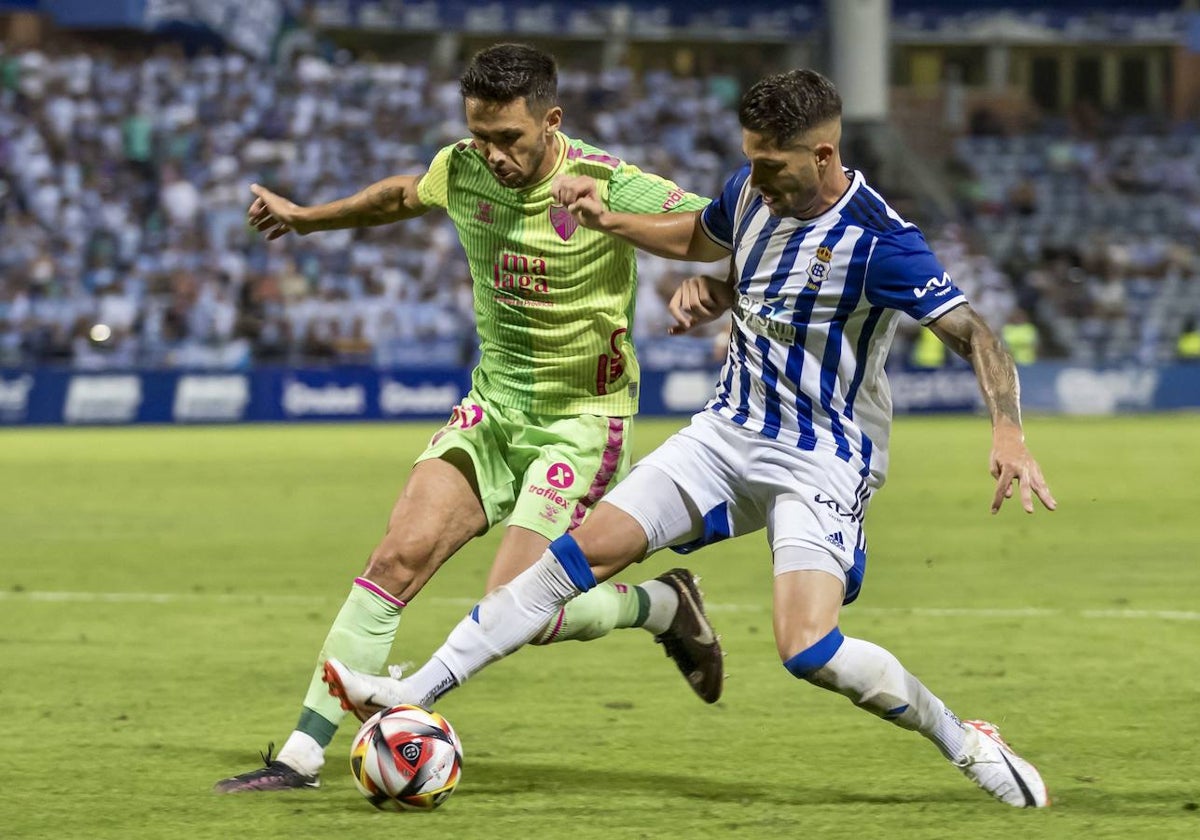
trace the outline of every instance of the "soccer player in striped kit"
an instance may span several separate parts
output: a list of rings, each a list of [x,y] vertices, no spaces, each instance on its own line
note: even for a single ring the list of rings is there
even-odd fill
[[[1022,437],[1017,374],[1010,355],[945,272],[916,227],[903,219],[854,171],[843,168],[839,153],[841,99],[831,82],[813,71],[800,70],[766,78],[746,92],[739,109],[747,164],[730,178],[720,196],[702,211],[672,216],[621,214],[606,206],[592,180],[561,178],[554,193],[583,224],[667,257],[713,260],[733,254],[730,278],[736,294],[728,355],[713,397],[693,421],[638,464],[581,528],[554,541],[538,564],[484,598],[425,666],[403,681],[374,678],[330,661],[331,690],[364,712],[375,703],[416,702],[426,705],[479,669],[529,640],[560,605],[661,547],[687,551],[765,527],[774,562],[774,631],[783,667],[802,681],[843,694],[857,706],[929,739],[949,761],[995,798],[1018,808],[1048,805],[1046,787],[1035,767],[1012,751],[987,721],[962,721],[890,653],[875,644],[840,633],[839,610],[859,596],[867,559],[864,512],[885,477],[892,402],[883,367],[899,311],[915,317],[972,364],[992,420],[993,513],[1018,488],[1024,510],[1034,512],[1034,495],[1050,511],[1057,505]],[[676,303],[684,326],[711,318],[716,308],[700,286]]]
[[[476,54],[460,80],[470,139],[443,148],[423,174],[390,177],[340,201],[304,208],[256,184],[248,221],[272,240],[286,234],[394,223],[444,207],[458,230],[472,276],[480,356],[470,390],[417,461],[362,576],[357,578],[324,643],[295,729],[276,758],[264,754],[265,766],[216,783],[220,793],[316,787],[325,752],[345,712],[322,683],[324,661],[332,656],[370,673],[383,667],[396,636],[401,611],[446,560],[470,540],[505,519],[509,520],[486,585],[491,590],[536,562],[551,541],[579,524],[612,484],[628,470],[630,425],[638,403],[639,369],[630,330],[636,291],[636,254],[632,245],[584,227],[550,194],[555,176],[589,177],[609,207],[635,213],[697,211],[709,201],[560,132],[562,110],[556,103],[556,65],[551,56],[525,45],[501,44]],[[642,585],[608,584],[548,615],[535,642],[595,639],[618,627],[642,627],[653,634],[703,701],[716,702],[724,681],[721,651],[703,611],[693,577],[686,569],[673,569]]]

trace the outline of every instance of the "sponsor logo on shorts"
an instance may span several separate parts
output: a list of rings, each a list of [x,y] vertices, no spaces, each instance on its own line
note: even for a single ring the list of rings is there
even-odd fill
[[[841,518],[850,518],[851,514],[840,505],[837,501],[818,492],[814,497],[814,502],[825,507],[835,515]]]
[[[483,410],[481,406],[474,403],[455,406],[452,410],[450,418],[446,425],[466,429],[470,428],[478,424],[483,418]]]
[[[527,489],[528,493],[544,498],[564,509],[570,506],[571,503],[556,490],[552,488],[539,486],[535,484],[530,484]]]
[[[826,536],[825,540],[835,547],[841,550],[845,550],[845,546],[841,532],[837,531]]]
[[[560,489],[566,489],[572,486],[575,476],[573,468],[568,464],[564,462],[558,462],[551,465],[547,472],[546,477],[547,482],[554,487]]]

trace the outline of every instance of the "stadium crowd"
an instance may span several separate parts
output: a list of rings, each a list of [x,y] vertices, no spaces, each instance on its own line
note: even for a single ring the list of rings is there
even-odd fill
[[[258,363],[364,362],[387,366],[466,362],[473,353],[470,280],[451,224],[438,212],[406,225],[293,237],[268,245],[244,223],[250,182],[260,182],[302,203],[326,202],[393,173],[420,171],[439,147],[466,135],[457,83],[433,77],[425,66],[300,57],[285,67],[257,64],[236,53],[189,56],[163,45],[149,55],[106,49],[0,52],[0,365],[63,364],[88,369],[142,365],[232,369]],[[928,231],[936,253],[994,327],[1016,326],[1031,335],[1034,354],[1095,362],[1162,359],[1200,314],[1200,138],[1123,136],[1105,140],[1059,137],[964,137],[955,163],[963,223]],[[703,194],[712,194],[741,159],[735,110],[740,87],[733,77],[563,71],[559,83],[567,131]],[[642,255],[637,330],[642,339],[664,334],[668,292],[695,267]],[[911,360],[934,367],[940,359],[923,359],[913,330]]]

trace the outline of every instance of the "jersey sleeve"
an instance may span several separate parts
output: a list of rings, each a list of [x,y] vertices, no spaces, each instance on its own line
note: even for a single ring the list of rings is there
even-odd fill
[[[455,147],[447,145],[436,154],[424,176],[422,176],[417,186],[417,197],[422,204],[431,207],[447,208],[448,204],[448,190],[450,166],[450,159]]]
[[[636,166],[622,162],[613,172],[608,185],[608,206],[612,211],[627,213],[656,213],[701,210],[708,205],[709,199],[689,192],[668,179],[641,170]]]
[[[877,240],[868,265],[866,280],[866,294],[868,301],[874,305],[900,310],[923,324],[928,324],[949,310],[966,302],[966,298],[928,246],[921,232],[914,226],[886,234]]]
[[[732,251],[734,247],[734,217],[739,197],[749,174],[750,168],[748,163],[732,175],[727,181],[719,196],[705,209],[700,218],[702,229],[711,240],[726,249]]]

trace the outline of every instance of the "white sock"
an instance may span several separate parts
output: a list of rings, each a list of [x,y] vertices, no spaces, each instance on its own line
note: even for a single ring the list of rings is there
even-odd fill
[[[669,627],[677,611],[679,603],[679,594],[672,586],[653,578],[638,585],[649,595],[650,603],[649,612],[642,627],[654,635],[658,635],[665,632]]]
[[[943,705],[943,715],[936,728],[935,732],[927,736],[935,743],[946,758],[956,761],[962,758],[966,731],[960,719],[948,708]]]
[[[290,735],[276,757],[276,759],[286,764],[304,775],[317,776],[325,761],[324,750],[312,736],[295,729]]]
[[[407,691],[411,691],[417,704],[427,707],[432,707],[435,701],[458,684],[453,674],[435,653],[426,664],[410,675],[402,678]]]
[[[846,637],[834,655],[821,667],[803,677],[810,682],[842,694],[856,705],[905,729],[915,730],[933,742],[947,759],[953,760],[960,756],[964,734],[961,723],[945,706],[943,702],[902,666],[898,659],[886,649],[865,640]]]
[[[458,685],[488,664],[514,651],[535,637],[566,601],[581,592],[549,548],[537,563],[510,582],[486,595],[476,606],[451,632],[444,643],[433,655],[433,660],[404,682],[423,696],[443,683],[448,673]],[[438,696],[453,686],[443,686]]]

